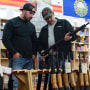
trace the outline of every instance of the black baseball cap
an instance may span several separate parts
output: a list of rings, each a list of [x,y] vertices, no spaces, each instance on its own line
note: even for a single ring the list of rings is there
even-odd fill
[[[35,6],[34,6],[30,3],[25,3],[22,9],[19,10],[24,10],[31,11],[35,13],[35,9],[34,11]]]
[[[45,19],[53,15],[53,14],[52,10],[48,7],[45,7],[42,11],[42,15],[44,19]]]

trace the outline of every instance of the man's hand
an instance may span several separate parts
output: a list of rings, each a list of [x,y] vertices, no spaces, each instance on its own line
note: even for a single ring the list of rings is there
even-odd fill
[[[17,54],[16,52],[13,56],[14,59],[19,59],[21,56],[21,54],[17,52]]]
[[[32,59],[34,60],[35,59],[35,55],[32,55]]]
[[[41,56],[44,58],[45,58],[49,55],[47,53],[45,56]],[[40,52],[43,53],[45,51],[43,50]]]
[[[67,32],[64,38],[65,41],[68,41],[72,39],[72,36],[67,36],[72,32],[68,32],[68,34]]]

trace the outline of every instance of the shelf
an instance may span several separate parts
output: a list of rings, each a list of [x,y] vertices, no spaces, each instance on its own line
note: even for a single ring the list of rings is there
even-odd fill
[[[0,58],[2,60],[8,60],[8,58]]]
[[[82,44],[80,45],[85,44],[89,45],[89,43],[85,43],[73,41],[72,44],[80,44],[78,45]]]
[[[86,61],[88,61],[88,58],[85,58],[85,62]],[[82,62],[84,59],[82,58],[80,58]],[[74,59],[78,61],[80,60],[78,59]]]
[[[72,51],[79,52],[90,52],[88,51],[84,51],[74,50]]]

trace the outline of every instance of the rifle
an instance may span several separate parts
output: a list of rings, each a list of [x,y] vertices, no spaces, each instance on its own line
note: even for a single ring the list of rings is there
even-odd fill
[[[69,80],[68,79],[68,75],[65,70],[65,61],[64,56],[62,51],[62,53],[63,65],[63,73],[62,71],[63,75],[63,81],[65,89],[65,90],[69,90],[69,86],[68,82]]]
[[[3,90],[3,74],[1,66],[1,61],[0,63],[0,90]]]
[[[57,62],[56,60],[57,66],[57,81],[59,90],[63,90],[62,79],[61,71],[59,69],[59,63],[60,63],[58,59],[58,49],[57,51],[57,59],[56,57]]]
[[[61,40],[57,42],[49,48],[45,50],[45,51],[41,53],[41,56],[45,56],[53,47],[54,51],[57,47],[58,46],[59,46],[65,43],[66,41],[63,40],[65,39],[61,39]],[[88,21],[88,23],[81,26],[73,32],[69,34],[69,36],[73,36],[75,34],[79,31],[86,27],[89,23]]]
[[[72,71],[72,64],[71,66],[71,73],[69,73],[69,77],[71,85],[72,90],[76,90],[76,84],[74,76],[74,73]],[[68,56],[68,60],[71,64],[70,56],[70,52]]]
[[[84,90],[84,79],[81,67],[81,63],[80,54],[79,52],[79,80],[80,86],[80,90]]]
[[[51,78],[52,90],[58,90],[58,88],[57,83],[55,70],[54,65],[54,56],[52,51],[52,60],[51,73]]]
[[[40,90],[42,77],[42,73],[39,73],[38,75],[38,79],[37,86],[36,90]],[[43,69],[43,66],[42,68],[43,65],[42,66],[43,63],[42,59],[41,58],[40,56],[39,59],[39,69]]]
[[[8,90],[13,90],[13,82],[14,80],[12,78],[12,74],[10,74],[8,84]],[[13,66],[13,58],[11,61],[11,69]]]
[[[88,74],[86,72],[84,75],[85,86],[85,90],[90,90],[89,85],[89,81]],[[84,62],[85,64],[85,53],[83,53]]]

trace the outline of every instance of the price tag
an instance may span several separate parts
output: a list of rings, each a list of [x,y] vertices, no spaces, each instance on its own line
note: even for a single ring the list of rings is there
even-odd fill
[[[81,68],[82,66],[82,73],[87,73],[87,63],[82,63]]]
[[[68,63],[65,63],[65,69],[66,73],[71,73],[71,66],[70,62],[66,62]]]

